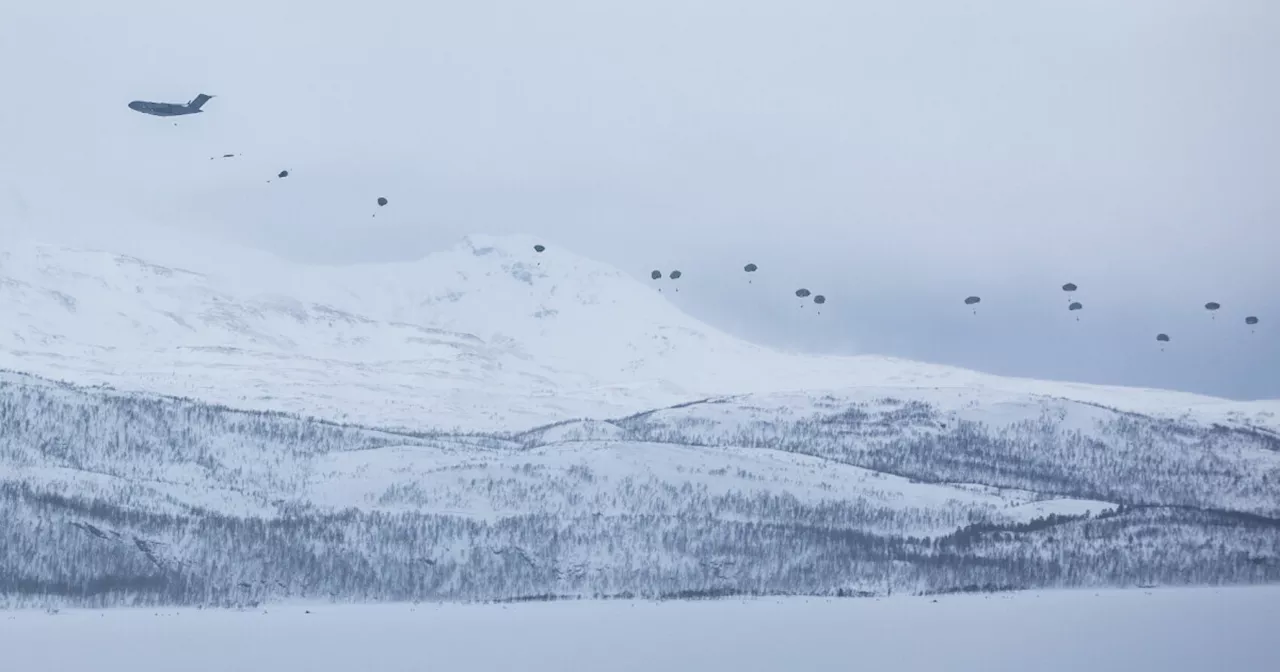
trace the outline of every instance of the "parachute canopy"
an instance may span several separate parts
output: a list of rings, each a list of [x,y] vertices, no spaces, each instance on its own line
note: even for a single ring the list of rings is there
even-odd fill
[[[978,303],[982,300],[977,296],[970,296],[963,301],[967,305],[973,305]]]
[[[376,202],[379,206],[383,206],[387,205],[388,201],[385,197],[379,197]]]
[[[1162,333],[1157,335],[1156,340],[1162,342],[1169,342],[1170,340],[1169,336]]]
[[[656,280],[662,278],[663,273],[659,270],[653,270],[650,275],[651,279]]]
[[[534,250],[539,253],[541,253],[545,251],[545,247],[541,244],[537,244],[534,246]]]
[[[802,298],[810,296],[811,293],[808,289],[803,288],[796,290],[795,295],[798,297]]]
[[[1067,283],[1062,286],[1063,291],[1068,292],[1073,292],[1077,290],[1077,286],[1073,283]]]
[[[757,265],[753,263],[749,263],[744,266],[744,272],[754,272],[758,270]]]
[[[1207,310],[1214,311],[1218,310],[1220,308],[1220,304],[1213,302],[1209,302],[1204,305]]]
[[[669,275],[669,279],[677,279],[681,277],[682,273],[678,270],[673,270]]]
[[[288,170],[283,170],[278,173],[277,177],[280,178],[286,178],[289,174]]]
[[[1082,304],[1079,302],[1074,302],[1069,305],[1069,310],[1074,311],[1082,309]]]
[[[1257,317],[1253,316],[1245,317],[1245,323],[1248,325],[1256,325],[1259,321]]]
[[[826,299],[824,295],[816,295],[813,300],[815,304],[824,304]]]

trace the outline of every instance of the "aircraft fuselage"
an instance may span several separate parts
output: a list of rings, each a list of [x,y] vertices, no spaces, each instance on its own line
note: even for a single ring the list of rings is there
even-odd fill
[[[128,104],[129,108],[136,111],[157,116],[178,116],[198,113],[202,112],[201,106],[213,97],[206,94],[201,94],[187,104],[164,103],[145,101],[133,101]]]
[[[144,101],[134,101],[128,104],[130,109],[140,112],[157,116],[175,116],[198,113],[202,113],[202,110],[189,108],[185,105],[181,105],[168,103],[159,103]]]

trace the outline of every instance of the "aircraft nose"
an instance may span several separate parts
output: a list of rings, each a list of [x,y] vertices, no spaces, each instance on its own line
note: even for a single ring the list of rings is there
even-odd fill
[[[129,109],[137,110],[141,108],[141,101],[133,101],[128,104]]]

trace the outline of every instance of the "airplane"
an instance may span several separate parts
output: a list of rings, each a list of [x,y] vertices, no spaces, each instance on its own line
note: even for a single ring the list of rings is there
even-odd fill
[[[129,108],[136,111],[157,116],[176,116],[200,113],[202,105],[215,96],[200,94],[185,105],[173,103],[161,103],[145,101],[133,101],[128,104]]]

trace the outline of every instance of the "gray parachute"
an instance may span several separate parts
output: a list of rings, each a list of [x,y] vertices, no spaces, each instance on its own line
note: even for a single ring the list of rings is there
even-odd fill
[[[1169,342],[1170,338],[1167,334],[1161,333],[1156,336],[1156,340],[1160,342]]]
[[[810,296],[811,293],[809,289],[801,288],[795,291],[795,295],[800,298],[804,298]]]
[[[651,279],[656,280],[663,278],[663,273],[659,270],[653,270],[650,275]]]
[[[820,305],[825,303],[826,299],[824,295],[815,295],[813,299],[814,303]]]
[[[967,305],[974,305],[980,303],[981,299],[977,296],[969,296],[963,301]]]
[[[546,248],[542,245],[537,243],[534,247],[535,252],[540,253],[544,252]]]

